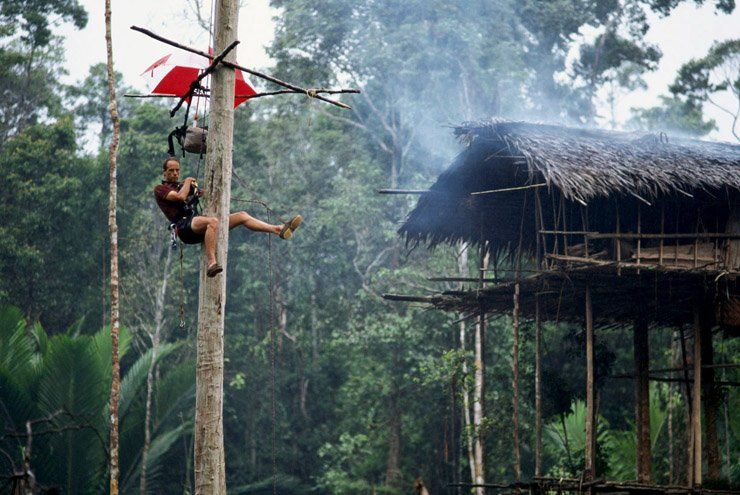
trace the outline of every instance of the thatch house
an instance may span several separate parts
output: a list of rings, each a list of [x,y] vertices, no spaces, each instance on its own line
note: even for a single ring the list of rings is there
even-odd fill
[[[586,321],[588,345],[593,346],[593,325],[635,325],[635,373],[638,402],[637,423],[645,427],[648,375],[647,331],[650,326],[693,326],[697,337],[693,358],[684,356],[684,377],[694,383],[696,391],[714,389],[712,369],[702,371],[702,355],[705,368],[711,367],[712,328],[719,324],[732,334],[740,325],[740,301],[737,278],[740,268],[740,146],[656,135],[569,128],[520,122],[492,121],[462,125],[453,130],[465,147],[452,164],[422,196],[398,232],[411,244],[467,243],[481,247],[495,260],[504,260],[515,277],[501,280],[491,275],[492,267],[480,285],[464,290],[440,292],[430,297],[402,297],[470,315],[511,312],[513,305],[521,315],[532,319]],[[700,392],[694,393],[691,432],[691,486],[701,485],[702,469]],[[638,445],[638,472],[642,480],[649,480],[650,447],[643,436]],[[588,395],[593,415],[593,362],[589,363]],[[716,459],[708,452],[709,471],[714,474]],[[593,443],[593,417],[588,431]],[[717,441],[710,431],[706,442]],[[585,465],[595,467],[594,457]]]
[[[538,287],[543,278],[559,278],[565,268],[569,279],[588,280],[606,272],[644,276],[620,279],[628,286],[616,288],[611,281],[604,295],[610,312],[595,311],[595,317],[617,323],[633,318],[635,305],[627,299],[623,308],[614,307],[614,292],[622,288],[632,291],[645,275],[654,289],[656,271],[666,286],[676,288],[674,282],[679,276],[681,288],[689,298],[698,286],[719,276],[723,284],[734,285],[735,274],[740,268],[740,260],[733,240],[740,237],[740,211],[737,204],[740,187],[740,146],[653,135],[590,130],[516,122],[491,122],[462,125],[454,130],[466,147],[418,203],[398,232],[410,243],[422,243],[430,246],[461,241],[486,246],[496,257],[520,255],[544,271],[520,282]],[[669,301],[652,298],[652,311],[657,323],[675,323],[692,321],[691,306],[673,304],[682,296],[674,293]],[[560,318],[583,317],[579,307],[568,302],[567,291],[541,301],[543,311],[559,309]],[[451,293],[435,302],[445,309],[473,310],[479,306],[482,294],[477,293],[468,301],[463,294]],[[497,286],[483,293],[484,305],[496,309]],[[534,306],[527,303],[525,290],[522,311],[533,314]],[[594,306],[598,309],[601,291],[595,285]]]

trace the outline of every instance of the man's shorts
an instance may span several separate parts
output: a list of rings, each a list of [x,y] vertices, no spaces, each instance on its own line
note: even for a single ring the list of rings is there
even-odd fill
[[[178,236],[183,243],[188,244],[198,244],[203,242],[204,238],[204,234],[198,234],[194,232],[191,227],[192,219],[198,215],[194,215],[187,218],[182,219],[176,223],[175,229]]]

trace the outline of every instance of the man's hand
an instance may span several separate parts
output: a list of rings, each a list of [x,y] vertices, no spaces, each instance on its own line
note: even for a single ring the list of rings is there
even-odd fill
[[[202,197],[204,196],[205,190],[204,189],[198,188],[196,193],[197,197]]]

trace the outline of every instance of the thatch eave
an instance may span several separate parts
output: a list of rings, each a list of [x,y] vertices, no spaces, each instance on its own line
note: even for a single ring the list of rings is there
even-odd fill
[[[470,146],[478,140],[504,143],[512,154],[520,153],[526,161],[531,175],[540,173],[549,186],[558,188],[569,199],[587,201],[595,197],[617,194],[635,194],[648,198],[680,191],[701,189],[710,190],[725,187],[740,189],[740,146],[732,143],[712,142],[653,134],[570,128],[551,125],[492,120],[487,122],[467,123],[453,129],[461,142]]]
[[[534,245],[533,195],[530,191],[476,196],[470,194],[478,191],[537,184],[546,184],[538,191],[544,201],[562,197],[569,201],[602,210],[608,202],[629,200],[652,204],[673,195],[684,201],[700,201],[731,197],[740,187],[740,145],[717,143],[658,135],[569,128],[550,125],[495,121],[462,124],[453,130],[465,148],[418,202],[398,232],[410,243],[422,243],[432,247],[440,243],[454,244],[460,241],[475,243],[487,241],[491,249],[508,251],[520,236],[519,219],[526,215],[523,249],[531,251]]]

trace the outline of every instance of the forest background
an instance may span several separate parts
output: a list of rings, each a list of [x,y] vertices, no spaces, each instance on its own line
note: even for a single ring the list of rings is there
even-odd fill
[[[268,49],[275,76],[307,86],[353,85],[364,92],[346,101],[354,107],[350,113],[296,96],[258,99],[236,110],[233,207],[270,220],[300,212],[307,220],[288,243],[239,230],[231,235],[226,325],[225,432],[228,485],[232,493],[270,493],[275,472],[281,493],[409,493],[420,476],[433,493],[450,493],[447,483],[469,480],[461,392],[469,381],[470,355],[460,348],[458,316],[387,303],[378,296],[384,292],[422,292],[449,287],[427,281],[430,276],[475,273],[475,255],[461,265],[461,246],[430,250],[405,245],[395,234],[414,198],[377,196],[376,188],[426,188],[459,150],[447,125],[494,116],[582,125],[617,124],[610,114],[623,95],[640,87],[661,58],[660,48],[645,41],[650,15],[669,16],[682,0],[425,1],[276,0],[275,36]],[[108,114],[105,66],[93,65],[84,81],[63,85],[64,55],[58,26],[80,29],[93,20],[76,0],[4,0],[0,8],[0,377],[0,486],[22,463],[29,421],[34,432],[31,463],[39,483],[70,493],[97,493],[106,487],[106,401],[110,382],[106,227]],[[167,228],[150,192],[160,179],[168,132],[181,121],[169,119],[167,102],[121,98],[122,138],[119,156],[119,212],[123,338],[121,426],[121,488],[128,493],[191,493],[192,479],[192,428],[198,248],[170,249]],[[629,128],[704,136],[720,125],[736,136],[740,40],[721,39],[705,56],[683,65],[658,106],[633,110]],[[544,377],[547,473],[577,476],[581,470],[583,353],[580,327],[559,325],[546,327]],[[628,329],[599,333],[601,472],[618,479],[634,479],[633,391],[630,381],[605,379],[631,368]],[[499,318],[488,327],[485,435],[487,480],[512,480],[510,321]],[[654,390],[654,471],[659,482],[684,476],[678,389],[667,385]],[[524,328],[521,360],[523,476],[533,475],[533,347],[531,326]],[[725,391],[720,433],[724,481],[739,482],[737,394]],[[652,332],[653,363],[662,368],[671,366],[671,332]],[[726,121],[708,119],[703,111],[721,92],[733,102]],[[204,171],[198,157],[190,154],[183,162],[184,177]],[[724,361],[737,361],[738,346],[723,342],[717,350]],[[206,28],[209,17],[200,3],[191,3],[193,18]],[[733,0],[713,1],[719,16],[735,11]],[[128,92],[121,75],[118,95]]]

